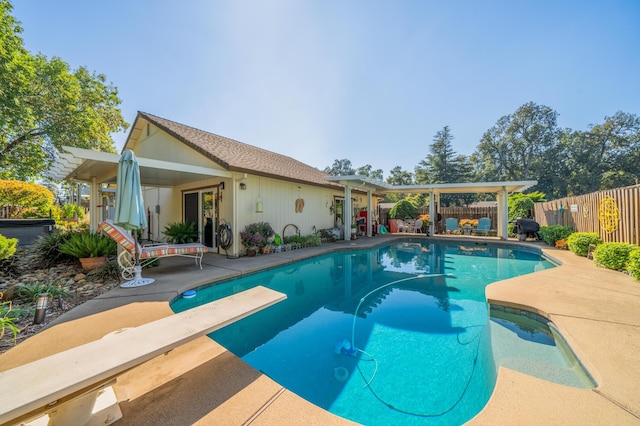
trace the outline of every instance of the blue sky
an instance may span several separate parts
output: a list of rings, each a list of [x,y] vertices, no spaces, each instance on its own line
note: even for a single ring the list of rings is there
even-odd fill
[[[530,101],[553,108],[559,113],[558,126],[584,130],[618,111],[640,115],[640,0],[582,1],[528,0],[476,1],[223,0],[149,0],[71,1],[14,0],[13,14],[22,25],[27,50],[61,58],[73,67],[84,66],[103,75],[119,89],[124,117],[130,124],[140,110],[292,157],[322,170],[336,159],[348,158],[355,168],[367,164],[383,170],[385,179],[396,165],[410,172],[427,154],[436,133],[448,124],[454,137],[453,147],[459,154],[471,155],[483,134],[501,117]],[[121,149],[128,132],[113,135],[117,148]]]

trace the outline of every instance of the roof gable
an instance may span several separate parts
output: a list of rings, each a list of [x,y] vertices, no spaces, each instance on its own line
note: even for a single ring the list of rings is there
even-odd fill
[[[340,187],[342,186],[324,179],[328,174],[292,158],[244,143],[172,121],[143,112],[139,112],[136,121],[143,119],[153,124],[222,167],[230,171],[243,172],[304,183],[309,183],[322,186]]]

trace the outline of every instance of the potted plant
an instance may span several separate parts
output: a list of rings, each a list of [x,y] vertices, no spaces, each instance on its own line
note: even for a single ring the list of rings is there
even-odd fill
[[[461,219],[459,223],[459,224],[463,231],[464,235],[470,235],[472,229],[477,227],[478,223],[478,219]]]
[[[259,223],[248,224],[240,234],[240,239],[247,251],[247,256],[255,256],[256,252],[266,246],[269,239],[275,234],[271,226],[265,222],[257,222]]]
[[[117,254],[117,247],[115,241],[108,237],[103,236],[97,233],[86,231],[76,232],[71,233],[68,239],[60,245],[59,251],[65,254],[78,258],[82,265],[84,270],[92,270],[105,263],[108,256]]]
[[[177,244],[181,244],[190,243],[197,241],[198,237],[198,233],[194,222],[178,222],[174,223],[171,223],[165,227],[165,234],[169,243]]]

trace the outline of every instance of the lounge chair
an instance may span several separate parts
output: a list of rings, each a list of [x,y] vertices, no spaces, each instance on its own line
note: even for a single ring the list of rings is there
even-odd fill
[[[445,223],[445,229],[446,233],[453,233],[459,231],[458,220],[457,218],[446,218]]]
[[[491,225],[491,219],[486,217],[485,217],[478,219],[478,224],[474,231],[474,234],[479,235],[488,235]]]
[[[195,259],[195,263],[202,269],[201,261],[204,253],[208,252],[208,248],[200,243],[174,244],[160,243],[148,245],[140,246],[130,233],[123,228],[115,224],[110,220],[99,223],[98,232],[103,232],[115,241],[122,249],[117,257],[118,263],[122,271],[122,277],[126,280],[131,280],[135,275],[134,269],[136,249],[139,255],[140,263],[142,267],[150,263],[157,258],[177,256],[188,257]]]

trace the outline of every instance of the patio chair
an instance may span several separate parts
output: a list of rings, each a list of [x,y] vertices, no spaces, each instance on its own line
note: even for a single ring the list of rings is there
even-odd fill
[[[152,262],[157,258],[177,256],[195,258],[195,263],[202,269],[201,261],[204,253],[208,252],[208,247],[198,243],[176,244],[158,243],[141,246],[128,231],[109,220],[99,223],[98,232],[103,232],[115,241],[121,249],[117,257],[118,263],[122,271],[121,274],[125,280],[130,280],[136,275],[134,270],[136,250],[139,256],[140,264],[143,267]]]
[[[403,221],[398,219],[389,219],[389,231],[392,233],[396,233],[403,232],[404,226],[405,226]]]
[[[420,233],[423,231],[421,230],[423,221],[421,220],[416,220],[410,225],[410,228],[409,232],[416,233]]]
[[[446,218],[445,223],[445,229],[446,233],[451,233],[455,232],[459,230],[458,222],[458,218]]]
[[[482,234],[483,235],[488,235],[491,225],[491,219],[486,217],[485,217],[478,219],[478,224],[474,231],[474,234],[478,235]]]

